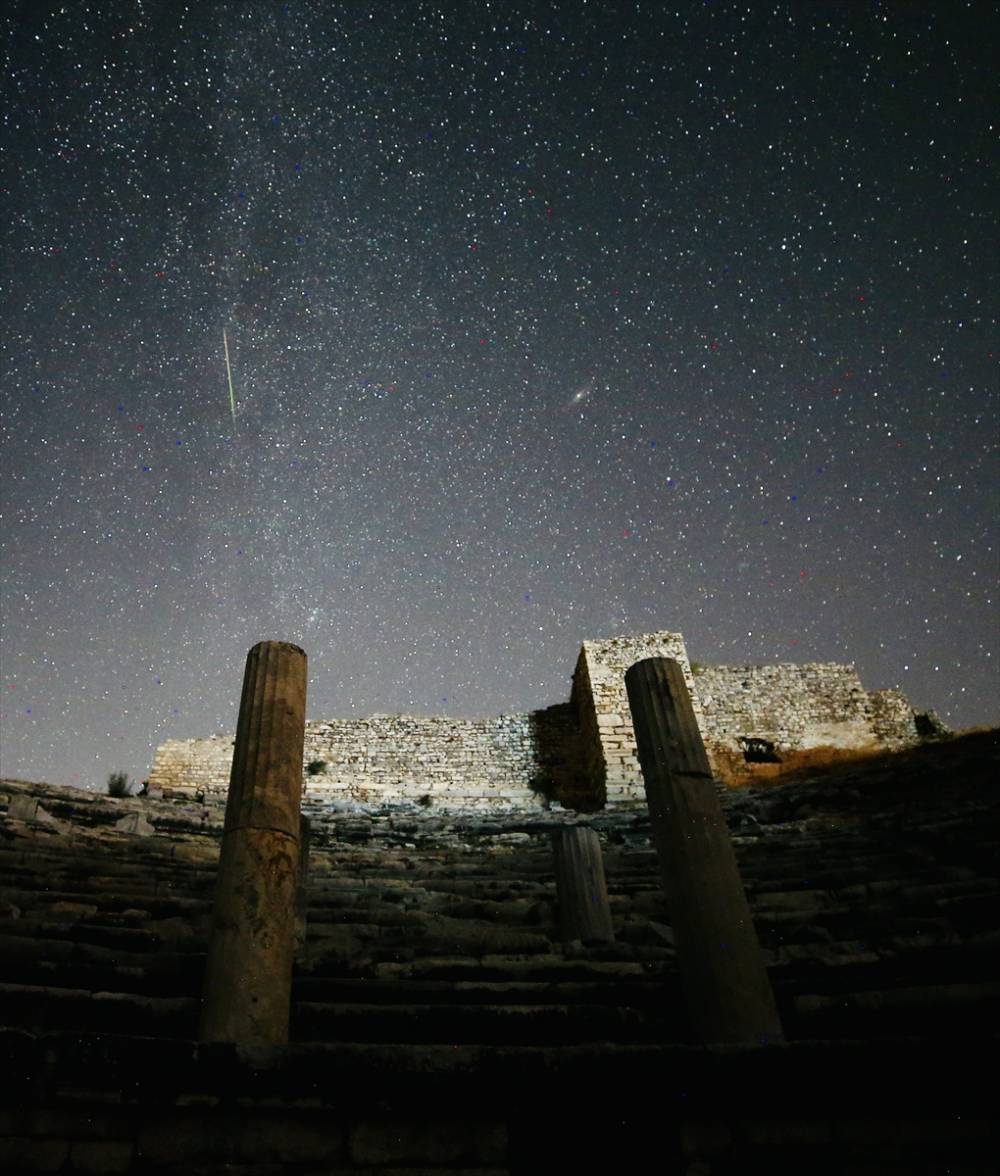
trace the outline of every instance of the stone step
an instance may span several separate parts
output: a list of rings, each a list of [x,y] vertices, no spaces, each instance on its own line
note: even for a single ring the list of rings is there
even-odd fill
[[[7,893],[17,890],[23,896],[54,896],[55,900],[72,901],[85,894],[91,903],[106,898],[109,903],[120,903],[122,897],[137,900],[133,905],[142,905],[144,901],[168,899],[179,904],[189,903],[194,905],[212,902],[214,883],[204,886],[187,885],[181,873],[177,878],[123,877],[91,873],[85,878],[41,870],[33,874],[22,872],[5,872],[1,874],[0,892]]]
[[[315,956],[308,950],[300,966],[301,974],[316,977],[344,979],[367,979],[378,977],[440,975],[441,961],[459,961],[457,974],[468,978],[494,980],[509,974],[506,970],[497,971],[495,960],[510,958],[497,953],[486,953],[481,957],[433,955],[403,944],[368,943]],[[618,954],[601,962],[610,965],[647,967],[653,971],[673,970],[673,958],[649,948],[643,954],[632,950],[626,955]],[[539,954],[534,957],[540,964],[529,973],[532,979],[559,981],[563,976],[561,956]],[[558,961],[554,972],[549,965],[552,960]],[[531,957],[517,956],[523,963]]]
[[[380,928],[370,927],[368,940],[352,934],[330,944],[309,942],[296,960],[296,991],[318,998],[320,993],[350,991],[360,997],[366,987],[378,986],[386,992],[425,983],[431,992],[455,987],[454,975],[462,975],[488,993],[491,985],[527,985],[526,992],[561,991],[566,984],[581,983],[575,976],[592,971],[589,961],[552,956],[501,962],[496,955],[483,963],[463,956],[451,960],[385,943],[379,937]],[[190,995],[199,989],[204,968],[203,940],[187,940],[203,950],[150,950],[132,951],[91,942],[78,931],[71,939],[62,928],[48,928],[49,935],[0,935],[0,950],[6,981],[64,988],[106,989],[155,995]],[[1000,951],[995,945],[972,954],[951,948],[917,946],[872,959],[847,942],[820,945],[796,954],[787,949],[782,959],[771,961],[770,974],[777,992],[787,994],[820,993],[834,997],[863,988],[882,991],[918,977],[926,985],[988,980],[1000,972]],[[617,983],[626,987],[653,968],[661,983],[676,983],[673,952],[658,959],[613,958],[614,948],[606,948],[604,959],[595,962],[605,974],[610,966],[618,971]],[[495,980],[497,974],[520,976],[530,969],[535,980]],[[428,974],[439,977],[444,969],[448,979],[424,981],[412,979]],[[374,980],[378,975],[394,977],[385,983]]]
[[[477,957],[488,953],[549,954],[552,950],[552,939],[543,933],[466,920],[443,920],[439,918],[425,922],[348,923],[330,926],[310,925],[307,932],[307,942],[318,957],[326,947],[335,954],[342,955],[341,941],[368,942],[377,939],[382,946],[399,946],[424,954],[461,953]]]
[[[831,935],[877,933],[899,920],[925,913],[953,918],[960,927],[974,930],[987,922],[1000,894],[1000,885],[991,879],[972,879],[919,887],[893,886],[875,896],[862,887],[834,892],[817,890],[775,891],[753,896],[752,907],[761,936],[780,933],[780,926],[807,923],[826,929]],[[519,928],[527,934],[550,933],[551,904],[522,898],[496,904],[447,892],[438,895],[425,887],[410,889],[400,886],[391,889],[331,890],[317,901],[310,895],[308,922],[318,930],[328,924],[372,923],[419,929],[428,925],[428,904],[440,911],[443,918],[456,918],[446,912],[455,910],[461,923],[482,923],[481,914],[496,914],[499,926]],[[105,922],[141,915],[144,919],[205,918],[210,911],[211,897],[192,898],[177,894],[110,891],[93,879],[87,889],[31,891],[9,886],[0,893],[0,899],[25,913],[62,922],[91,919],[99,913]],[[619,895],[612,896],[612,910],[620,919],[643,913],[663,920],[664,904],[658,891],[644,891],[625,901]],[[516,916],[511,924],[501,918],[508,913]],[[425,909],[410,909],[420,903]]]
[[[156,837],[144,837],[133,841],[117,842],[111,845],[101,842],[65,844],[61,841],[43,842],[21,838],[5,841],[0,839],[0,862],[6,863],[21,860],[29,864],[36,862],[48,863],[85,872],[107,866],[125,869],[135,868],[167,873],[177,870],[194,874],[214,873],[216,863],[203,861],[187,854],[187,846]]]
[[[916,1033],[925,1038],[938,1036],[951,1038],[974,1037],[987,1025],[1000,1023],[1000,982],[991,980],[977,983],[963,982],[869,990],[832,994],[807,993],[795,997],[790,1019],[798,1037],[830,1039],[853,1037],[884,1038]]]
[[[0,936],[0,953],[6,961],[6,978],[23,982],[43,974],[42,982],[67,987],[113,987],[111,980],[100,977],[126,976],[135,978],[125,985],[128,990],[143,991],[142,984],[155,985],[158,992],[171,992],[170,974],[185,966],[185,977],[198,977],[203,966],[204,938],[187,935],[184,950],[129,951],[85,941],[106,936],[76,933],[72,939],[49,928],[50,937]],[[774,982],[800,991],[817,983],[817,974],[823,975],[822,991],[837,992],[865,983],[881,986],[896,983],[899,976],[919,974],[924,980],[945,981],[970,972],[970,966],[958,951],[936,949],[930,945],[910,948],[908,956],[899,950],[870,962],[859,958],[858,944],[835,942],[784,950],[781,958],[770,963]],[[298,973],[319,981],[373,973],[378,963],[405,964],[410,971],[437,966],[441,957],[411,939],[382,939],[381,928],[357,926],[330,940],[310,940],[298,955]],[[619,944],[602,949],[602,964],[646,963],[673,971],[676,957],[668,948],[661,953],[640,955],[635,950]],[[980,951],[974,975],[989,975],[996,962],[996,952]],[[542,966],[559,977],[567,966],[564,956],[549,956]],[[86,984],[72,980],[86,968],[94,970]],[[919,968],[913,959],[918,951],[922,957]],[[463,956],[472,966],[477,961]]]
[[[833,1106],[859,1120],[871,1119],[873,1104],[889,1119],[924,1111],[939,1118],[993,1113],[993,1098],[982,1078],[996,1052],[998,1037],[988,1031],[969,1042],[911,1040],[881,1044],[873,1051],[866,1042],[803,1042],[787,1047],[748,1051],[745,1047],[699,1050],[686,1046],[597,1044],[575,1047],[336,1044],[294,1043],[280,1052],[246,1051],[116,1033],[25,1033],[0,1027],[0,1051],[11,1090],[36,1090],[54,1084],[66,1105],[103,1105],[103,1114],[115,1114],[125,1092],[142,1107],[168,1106],[180,1101],[213,1109],[228,1101],[244,1117],[269,1104],[321,1107],[336,1118],[350,1099],[368,1116],[388,1098],[419,1120],[444,1103],[457,1119],[487,1115],[482,1099],[507,1099],[539,1108],[538,1125],[553,1129],[552,1115],[568,1112],[595,1089],[602,1089],[604,1112],[659,1114],[683,1101],[684,1113],[699,1121],[710,1119],[727,1105],[780,1122],[788,1116],[823,1120],[816,1108]]]
[[[498,921],[523,923],[533,918],[541,904],[550,904],[556,897],[554,887],[502,899],[485,898],[479,895],[461,895],[424,886],[402,887],[382,892],[373,889],[362,891],[328,891],[310,881],[308,896],[310,915],[318,919],[341,918],[341,912],[353,909],[397,911],[401,908],[417,908],[421,911]]]
[[[763,895],[770,892],[799,889],[806,881],[817,889],[828,889],[837,890],[854,885],[865,885],[871,882],[912,877],[914,872],[902,866],[897,862],[888,861],[884,855],[868,864],[859,865],[856,856],[842,868],[828,869],[817,869],[815,859],[805,860],[788,864],[787,868],[753,870],[741,864],[740,872],[745,886],[754,894]]]
[[[572,991],[574,997],[594,996],[597,988],[553,990],[545,995],[565,998],[540,1001],[510,1000],[511,991],[468,984],[452,990],[450,1001],[439,989],[436,1000],[421,1000],[390,1000],[394,987],[399,998],[417,995],[411,985],[381,984],[378,1002],[295,1000],[292,1008],[294,1041],[376,1042],[520,1045],[570,1045],[598,1041],[620,1044],[685,1040],[688,1030],[681,998],[649,983],[634,994],[641,999],[615,1004],[613,992],[605,985],[603,1000],[565,999]],[[1000,983],[996,981],[850,992],[837,995],[805,993],[791,1001],[778,991],[784,1026],[790,1040],[918,1036],[924,1037],[975,1034],[977,1026],[995,1021],[1000,1007]],[[195,1036],[199,1004],[197,997],[164,997],[136,993],[0,983],[5,1024],[29,1026],[33,1033],[53,1030],[126,1033],[191,1040]]]
[[[143,910],[150,918],[197,917],[211,910],[212,896],[197,897],[181,894],[156,892],[151,889],[114,889],[95,885],[88,888],[58,889],[54,886],[50,888],[27,889],[15,886],[3,886],[0,890],[0,900],[16,907],[22,912],[34,911],[39,913],[61,906],[68,914],[75,908],[93,908],[110,914],[130,910]]]
[[[310,895],[307,910],[308,926],[318,928],[343,926],[355,924],[404,926],[420,924],[425,917],[417,910],[407,908],[404,903],[388,904],[373,895],[369,898],[347,903],[315,903]]]
[[[165,890],[195,897],[211,895],[215,880],[214,874],[189,875],[179,866],[173,871],[143,869],[141,863],[133,869],[103,869],[96,863],[77,869],[68,869],[65,859],[63,863],[47,862],[29,862],[0,866],[0,870],[9,886],[17,886],[26,890],[51,888],[73,890],[81,888],[94,889],[116,888],[122,890],[140,890],[155,894]]]
[[[5,1025],[29,1028],[33,1031],[60,1030],[78,1030],[90,1032],[113,1032],[144,1036],[192,1039],[196,1036],[199,1001],[192,997],[158,997],[111,991],[92,991],[81,989],[0,983],[0,1000]]]
[[[450,894],[465,898],[502,901],[519,899],[542,890],[555,890],[554,872],[550,877],[544,880],[508,878],[500,880],[490,876],[472,880],[446,877],[429,877],[423,874],[416,875],[408,884],[414,888],[438,894]]]
[[[63,922],[50,918],[37,918],[29,916],[0,923],[4,934],[50,941],[86,944],[108,948],[118,952],[147,954],[158,950],[166,940],[174,944],[200,938],[181,920],[166,919],[159,925],[133,927],[79,919]]]
[[[659,963],[649,962],[568,958],[555,955],[529,957],[499,954],[487,954],[474,960],[466,956],[438,956],[398,962],[389,961],[377,965],[374,970],[374,978],[386,980],[396,979],[450,981],[557,982],[568,980],[588,980],[621,983],[635,979],[648,980],[657,978],[663,970]]]
[[[535,981],[477,981],[386,979],[354,980],[296,973],[293,982],[293,1000],[324,1004],[368,1004],[373,1005],[448,1004],[452,1002],[467,1005],[482,1004],[571,1005],[579,1003],[656,1009],[662,1002],[676,1003],[678,990],[676,976],[659,979],[631,978],[628,982],[583,980]]]
[[[0,939],[0,956],[3,960],[3,980],[8,983],[98,991],[118,991],[154,996],[190,996],[200,990],[205,967],[205,952],[158,951],[142,953],[129,952],[72,941],[2,935]]]
[[[673,1009],[646,1010],[602,1004],[460,1004],[327,1004],[301,1001],[292,1006],[291,1039],[314,1042],[427,1043],[517,1045],[577,1045],[601,1040],[623,1044],[678,1040],[683,1029]]]

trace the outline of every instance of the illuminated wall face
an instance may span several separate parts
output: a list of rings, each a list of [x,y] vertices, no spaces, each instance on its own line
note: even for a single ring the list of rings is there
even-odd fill
[[[627,667],[647,657],[668,657],[680,662],[714,771],[725,779],[772,773],[796,756],[818,749],[852,751],[904,745],[918,741],[913,713],[906,699],[896,691],[866,692],[853,666],[830,664],[691,667],[681,634],[665,632],[584,642],[573,674],[571,701],[539,711],[481,719],[387,715],[306,723],[304,780],[307,796],[349,799],[369,804],[397,798],[479,810],[544,807],[547,798],[561,799],[568,807],[587,809],[645,800],[624,680]],[[233,750],[230,736],[166,742],[157,749],[150,785],[188,793],[225,794]]]

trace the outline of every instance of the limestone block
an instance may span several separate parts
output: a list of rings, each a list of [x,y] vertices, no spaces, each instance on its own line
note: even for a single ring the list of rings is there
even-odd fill
[[[841,722],[804,722],[796,741],[799,748],[806,749],[821,747],[833,747],[843,749],[861,749],[871,746],[876,742],[871,726],[863,720],[848,720]]]
[[[155,833],[155,827],[140,813],[134,812],[127,814],[115,823],[115,828],[121,831],[147,837]]]
[[[40,801],[35,797],[24,795],[13,795],[10,800],[7,812],[8,818],[24,821],[31,821],[35,820]]]
[[[823,891],[784,891],[758,894],[756,900],[757,909],[761,911],[768,910],[789,910],[804,913],[825,910],[830,906],[829,895]]]

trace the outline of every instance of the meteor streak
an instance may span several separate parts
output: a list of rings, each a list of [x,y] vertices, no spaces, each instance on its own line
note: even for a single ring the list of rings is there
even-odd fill
[[[225,327],[223,333],[224,351],[232,417],[235,424],[236,419],[235,398],[230,363],[227,334]]]

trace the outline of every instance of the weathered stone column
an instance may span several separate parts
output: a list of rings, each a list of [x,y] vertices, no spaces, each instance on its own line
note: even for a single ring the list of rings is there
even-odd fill
[[[216,887],[202,1007],[200,1038],[201,1042],[287,1043],[300,859],[299,844],[306,687],[306,654],[289,643],[269,641],[254,646],[247,656]]]
[[[670,919],[674,930],[680,976],[696,1034],[704,1043],[763,1043],[783,1040],[783,1033],[725,821],[680,665],[673,659],[649,658],[632,665],[624,675]]]
[[[614,938],[599,836],[594,829],[584,826],[565,826],[552,831],[559,916],[560,937],[564,943],[579,940],[585,942],[612,942]]]

